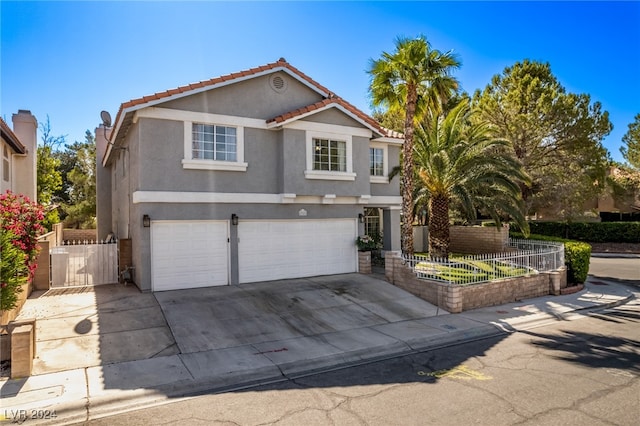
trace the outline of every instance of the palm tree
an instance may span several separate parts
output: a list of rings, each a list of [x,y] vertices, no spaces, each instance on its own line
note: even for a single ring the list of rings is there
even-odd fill
[[[492,137],[488,123],[470,121],[471,112],[468,100],[464,99],[445,115],[432,115],[426,118],[416,132],[416,140],[414,152],[417,173],[424,188],[429,193],[429,255],[435,258],[448,257],[449,239],[449,211],[453,201],[459,206],[461,212],[469,218],[475,219],[477,209],[481,209],[489,213],[499,227],[503,215],[512,217],[524,231],[528,233],[528,226],[524,216],[524,208],[519,183],[528,183],[529,179],[520,163],[502,147],[509,147],[509,141]]]
[[[412,229],[413,215],[413,141],[416,124],[428,108],[439,112],[442,104],[456,91],[458,85],[457,80],[449,75],[451,71],[460,66],[460,62],[452,52],[445,53],[432,49],[425,37],[421,36],[415,39],[398,38],[395,43],[395,51],[391,53],[383,52],[379,60],[371,60],[369,72],[372,76],[370,88],[373,106],[383,106],[392,111],[401,111],[404,116],[404,137],[402,178],[401,182],[403,199],[402,211],[403,215],[402,232],[402,252],[413,254],[413,233]]]

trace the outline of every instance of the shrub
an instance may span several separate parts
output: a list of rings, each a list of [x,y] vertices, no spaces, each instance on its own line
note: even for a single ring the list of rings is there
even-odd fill
[[[533,221],[529,223],[530,227],[531,233],[536,234],[570,239],[579,241],[599,243],[607,242],[624,243],[640,243],[640,222],[578,222],[574,223],[556,222],[541,222]]]
[[[44,217],[43,211],[41,206],[30,201],[27,197],[8,191],[0,196],[0,218],[1,222],[0,235],[2,246],[2,281],[0,285],[2,289],[2,310],[11,309],[20,285],[23,281],[30,281],[33,277],[36,267],[36,258],[38,253],[37,238],[44,230],[41,224]]]
[[[576,284],[584,283],[587,278],[589,269],[591,252],[591,247],[588,243],[566,239],[558,237],[535,234],[531,234],[528,238],[535,240],[563,242],[565,247],[565,263],[567,267],[567,279],[569,283]],[[523,238],[522,234],[513,231],[510,235],[516,238]]]
[[[365,235],[363,236],[357,236],[356,242],[359,251],[369,251],[378,249],[382,245],[374,238],[369,235]]]
[[[22,291],[21,285],[27,282],[28,274],[28,269],[25,263],[25,254],[14,245],[15,235],[10,232],[0,229],[0,311],[9,310],[16,306],[17,298],[17,294]]]

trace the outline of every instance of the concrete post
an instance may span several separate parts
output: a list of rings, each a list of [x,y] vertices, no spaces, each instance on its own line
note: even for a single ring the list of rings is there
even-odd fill
[[[363,252],[358,250],[358,272],[362,274],[372,274],[371,257],[371,252],[369,251]]]
[[[394,261],[400,257],[400,252],[396,251],[387,251],[384,256],[385,262],[385,279],[391,283],[394,283]]]
[[[36,290],[49,290],[50,286],[50,264],[49,241],[41,241],[37,243],[39,244],[40,250],[37,260],[37,266],[33,282],[34,288]]]
[[[34,329],[33,325],[30,324],[26,325],[22,325],[14,328],[11,334],[11,379],[27,377],[31,375],[35,348],[34,349],[33,338]]]
[[[550,289],[550,293],[554,295],[560,295],[561,283],[561,273],[558,271],[549,272]]]

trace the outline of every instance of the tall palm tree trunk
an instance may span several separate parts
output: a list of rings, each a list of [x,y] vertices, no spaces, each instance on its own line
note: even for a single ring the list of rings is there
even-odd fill
[[[429,253],[431,258],[448,258],[448,253],[450,241],[449,226],[449,199],[442,195],[432,195],[429,201]]]
[[[409,255],[413,255],[414,251],[413,226],[413,213],[414,165],[413,156],[414,120],[417,98],[417,90],[415,86],[409,85],[407,89],[407,102],[405,120],[405,139],[403,147],[403,163],[402,186],[402,210],[403,216],[401,238],[401,244],[402,252]]]

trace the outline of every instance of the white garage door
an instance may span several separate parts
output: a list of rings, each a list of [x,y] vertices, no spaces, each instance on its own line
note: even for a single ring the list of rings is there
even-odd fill
[[[228,274],[228,221],[159,221],[151,223],[152,290],[157,291],[225,285],[229,283]]]
[[[313,276],[355,272],[357,268],[357,255],[355,240],[357,234],[356,221],[351,219],[327,220],[262,221],[241,221],[238,226],[239,248],[239,282],[243,283]]]

